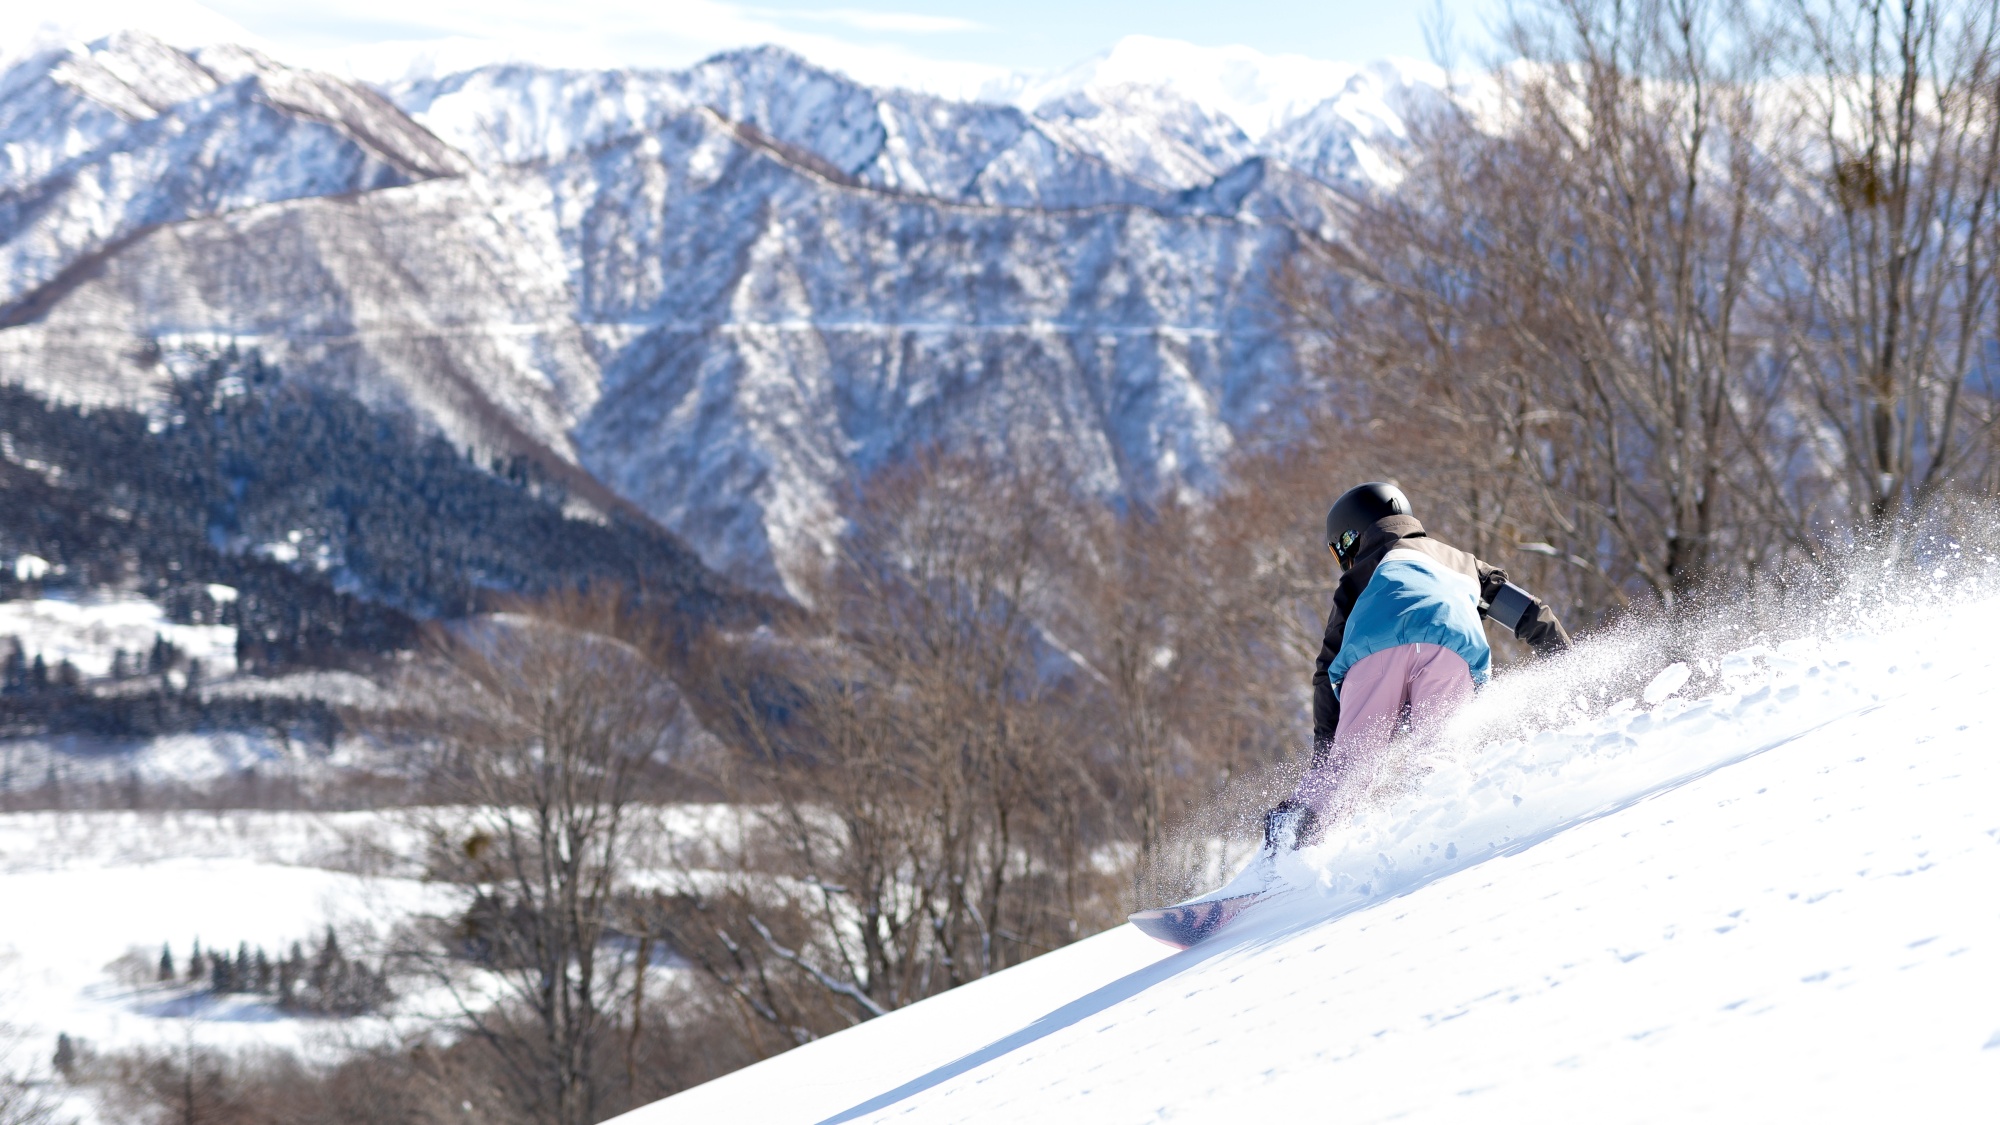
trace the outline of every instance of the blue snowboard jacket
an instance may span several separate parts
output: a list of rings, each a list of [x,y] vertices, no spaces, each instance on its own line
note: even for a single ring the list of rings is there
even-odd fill
[[[1355,560],[1339,581],[1314,674],[1315,759],[1332,742],[1338,721],[1338,686],[1352,665],[1377,652],[1402,644],[1425,643],[1447,648],[1464,659],[1477,684],[1490,677],[1491,651],[1482,625],[1489,599],[1508,581],[1504,571],[1429,536],[1412,516],[1390,516],[1376,522],[1357,545]],[[1569,639],[1549,607],[1537,602],[1516,628],[1516,635],[1539,654],[1566,649]]]

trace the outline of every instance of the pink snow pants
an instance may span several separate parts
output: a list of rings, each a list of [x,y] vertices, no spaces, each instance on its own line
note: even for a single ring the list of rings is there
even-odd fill
[[[1386,751],[1402,727],[1411,736],[1421,736],[1450,716],[1473,695],[1474,685],[1467,662],[1454,651],[1434,644],[1416,643],[1396,646],[1375,653],[1351,665],[1339,689],[1340,714],[1333,746],[1325,761],[1302,778],[1294,798],[1313,807],[1323,825],[1348,813],[1370,787],[1387,756]]]

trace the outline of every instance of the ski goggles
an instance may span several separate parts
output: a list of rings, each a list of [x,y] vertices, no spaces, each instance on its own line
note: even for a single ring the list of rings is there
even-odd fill
[[[1354,555],[1359,543],[1360,533],[1351,529],[1342,533],[1335,542],[1330,545],[1338,561],[1343,569],[1349,568],[1353,565]]]

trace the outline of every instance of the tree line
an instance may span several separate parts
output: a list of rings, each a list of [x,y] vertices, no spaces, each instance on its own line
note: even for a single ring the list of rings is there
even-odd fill
[[[233,956],[224,948],[203,949],[198,939],[192,943],[184,961],[177,964],[170,944],[163,945],[155,972],[155,982],[164,985],[184,984],[203,988],[215,995],[267,995],[279,1011],[348,1016],[368,1014],[385,1008],[395,997],[386,968],[349,955],[329,925],[311,955],[295,940],[288,951],[274,957],[262,947],[240,942]]]
[[[1592,619],[1772,583],[1865,539],[1903,539],[1965,519],[2000,486],[1996,449],[2000,260],[2000,17],[1990,2],[1791,0],[1763,5],[1687,0],[1550,0],[1518,9],[1504,30],[1505,58],[1411,116],[1409,150],[1393,189],[1354,193],[1342,236],[1298,256],[1282,286],[1291,318],[1308,334],[1322,440],[1356,443],[1440,510],[1444,524],[1481,552],[1514,546],[1536,552],[1535,578]]]
[[[596,580],[642,589],[691,619],[759,608],[712,573],[678,539],[623,512],[582,520],[564,515],[568,492],[527,457],[480,460],[403,417],[370,408],[344,393],[284,378],[257,355],[228,352],[171,384],[159,418],[133,409],[55,405],[20,387],[0,385],[0,556],[36,555],[55,567],[51,575],[30,579],[0,567],[0,597],[21,597],[48,586],[136,589],[160,600],[181,620],[211,582],[240,591],[228,612],[239,629],[239,664],[245,668],[342,667],[413,645],[418,621],[475,613],[488,598]]]
[[[340,392],[287,380],[255,354],[231,351],[172,383],[158,412],[53,404],[20,387],[0,386],[0,561],[35,555],[47,570],[0,566],[0,600],[122,588],[147,595],[180,624],[227,624],[237,629],[236,667],[251,676],[314,668],[371,669],[418,644],[422,621],[473,614],[497,597],[596,581],[642,590],[691,630],[710,617],[757,619],[777,609],[715,577],[674,537],[621,511],[596,521],[565,516],[566,490],[531,460],[517,455],[476,463],[468,452]],[[134,738],[196,730],[274,730],[329,741],[342,730],[335,709],[311,698],[218,698],[202,690],[205,669],[170,647],[118,655],[110,678],[89,678],[0,637],[0,736],[78,734],[102,738]],[[19,791],[9,777],[4,800],[18,805],[50,794]],[[218,583],[237,595],[218,604],[208,590]]]

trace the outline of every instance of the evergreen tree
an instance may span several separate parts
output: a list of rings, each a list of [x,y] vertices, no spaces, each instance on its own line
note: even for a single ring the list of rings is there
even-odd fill
[[[303,954],[298,943],[294,941],[289,955],[280,961],[277,971],[277,993],[279,1007],[290,1009],[297,1002],[296,993],[296,986],[304,964]]]
[[[323,996],[328,992],[332,984],[333,973],[342,956],[336,936],[331,925],[327,925],[322,945],[314,960],[308,980],[311,990]]]
[[[198,938],[193,943],[189,958],[187,972],[187,980],[191,983],[201,980],[206,974],[206,966]]]
[[[74,1080],[78,1054],[75,1043],[66,1033],[59,1033],[56,1047],[52,1060],[53,1068],[67,1080]]]
[[[163,944],[158,966],[157,981],[164,983],[176,980],[177,974],[170,946]]]

